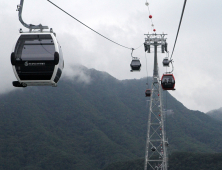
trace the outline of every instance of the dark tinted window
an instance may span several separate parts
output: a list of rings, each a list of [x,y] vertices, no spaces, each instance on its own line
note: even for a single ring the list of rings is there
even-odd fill
[[[140,65],[140,61],[138,60],[133,60],[132,63],[132,65]]]
[[[167,82],[167,78],[163,78],[162,82],[163,80],[163,82]]]
[[[15,56],[18,61],[18,59],[27,60],[54,60],[55,47],[54,44],[53,40],[50,34],[41,34],[37,35],[21,35],[18,41],[17,42],[15,49]]]
[[[169,63],[168,59],[164,59],[163,62],[165,64],[169,64]]]
[[[162,82],[166,83],[164,82],[168,83],[166,82],[170,83],[174,83],[174,81],[173,76],[164,76],[162,80]]]

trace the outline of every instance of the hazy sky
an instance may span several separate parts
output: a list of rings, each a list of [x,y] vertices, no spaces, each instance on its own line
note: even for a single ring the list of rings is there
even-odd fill
[[[180,101],[188,108],[194,110],[199,110],[204,112],[222,107],[221,101],[222,91],[220,89],[222,85],[222,65],[221,48],[222,32],[222,24],[221,20],[222,16],[222,1],[214,0],[188,0],[181,28],[173,58],[175,68],[174,73],[176,80],[176,91],[170,92],[176,99]],[[142,68],[141,72],[134,73],[130,73],[131,51],[114,44],[101,37],[68,16],[53,6],[46,0],[24,0],[23,19],[26,23],[35,25],[40,24],[46,25],[53,29],[56,33],[63,50],[65,62],[65,67],[63,76],[70,73],[74,64],[81,64],[87,67],[107,72],[118,79],[138,79],[146,76],[146,63],[144,50],[143,46],[134,52],[134,56],[141,58]],[[51,0],[55,3],[81,21],[107,37],[125,46],[134,48],[138,47],[144,43],[145,33],[152,32],[151,27],[151,23],[148,17],[148,11],[145,5],[146,0],[83,0],[75,2],[71,0]],[[1,56],[0,60],[1,64],[0,70],[1,84],[0,94],[16,89],[10,84],[15,78],[10,61],[10,55],[18,35],[19,28],[27,29],[22,26],[18,19],[17,6],[21,0],[0,0],[0,27],[1,33],[0,44]],[[168,51],[172,52],[184,0],[149,0],[151,13],[153,16],[153,22],[158,33],[166,33],[169,46]],[[147,55],[148,76],[152,76],[153,66],[153,53]],[[159,61],[160,77],[166,69],[162,67],[161,62],[166,55],[159,53],[158,58]]]

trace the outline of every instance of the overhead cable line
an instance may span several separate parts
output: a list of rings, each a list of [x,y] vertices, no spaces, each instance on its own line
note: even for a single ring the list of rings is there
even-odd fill
[[[148,11],[148,17],[151,21],[151,31],[152,29],[155,33],[156,29],[155,31],[154,26],[151,13],[150,10],[148,1],[146,0],[145,6],[146,4]],[[147,61],[146,52],[145,52],[146,66],[147,79],[147,83],[146,84],[149,89],[148,75]]]
[[[147,0],[146,1],[145,5],[147,6],[147,7],[149,15],[150,16],[148,16],[150,20],[151,18],[151,24],[152,22],[151,26],[151,30],[152,28],[155,33],[154,28],[154,26],[151,13],[149,7],[149,2],[148,4]]]
[[[147,79],[147,83],[146,83],[148,88],[149,88],[148,77],[148,73],[147,62],[146,51],[145,53],[145,57],[146,63],[146,67]]]
[[[136,50],[142,47],[144,44],[141,44],[140,46],[134,49],[135,50]]]
[[[108,38],[96,31],[85,24],[70,14],[55,4],[49,0],[46,1],[48,1],[53,5],[68,15],[83,25],[99,35],[108,40],[124,48],[132,50],[132,49],[135,50],[134,48],[130,48],[120,44]],[[137,47],[136,49],[138,49]]]
[[[183,16],[186,4],[186,1],[188,0],[184,0],[184,3],[181,16],[178,29],[175,41],[173,49],[170,60],[171,60],[174,52],[175,47],[177,40],[180,28]]]
[[[168,92],[166,90],[166,102],[165,115],[165,123],[166,121],[165,125],[166,129],[165,127],[166,131],[166,135],[167,133],[167,129],[168,131],[167,126],[168,128],[167,123],[167,117],[168,111],[167,100],[168,100],[167,96],[168,98],[167,94]],[[165,137],[166,137],[166,136],[165,135]]]

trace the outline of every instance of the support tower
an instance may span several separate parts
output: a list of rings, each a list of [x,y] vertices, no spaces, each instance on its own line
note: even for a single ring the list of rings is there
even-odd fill
[[[150,48],[154,46],[154,68],[153,72],[152,89],[152,93],[150,99],[150,103],[148,120],[148,124],[147,139],[146,144],[145,161],[144,170],[167,170],[167,149],[168,143],[166,140],[166,135],[164,129],[164,117],[162,105],[162,89],[160,84],[160,80],[158,67],[157,52],[158,46],[162,47],[161,48],[161,53],[167,52],[167,47],[166,38],[164,38],[166,34],[145,34],[147,37],[144,44],[145,48],[145,52],[151,53],[150,52]]]

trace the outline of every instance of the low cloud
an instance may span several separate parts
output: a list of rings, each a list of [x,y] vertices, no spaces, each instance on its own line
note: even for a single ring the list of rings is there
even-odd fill
[[[87,68],[81,65],[77,64],[73,65],[71,65],[66,68],[63,74],[64,79],[66,79],[74,81],[80,83],[90,84],[91,80],[92,80],[89,74],[87,74]]]

